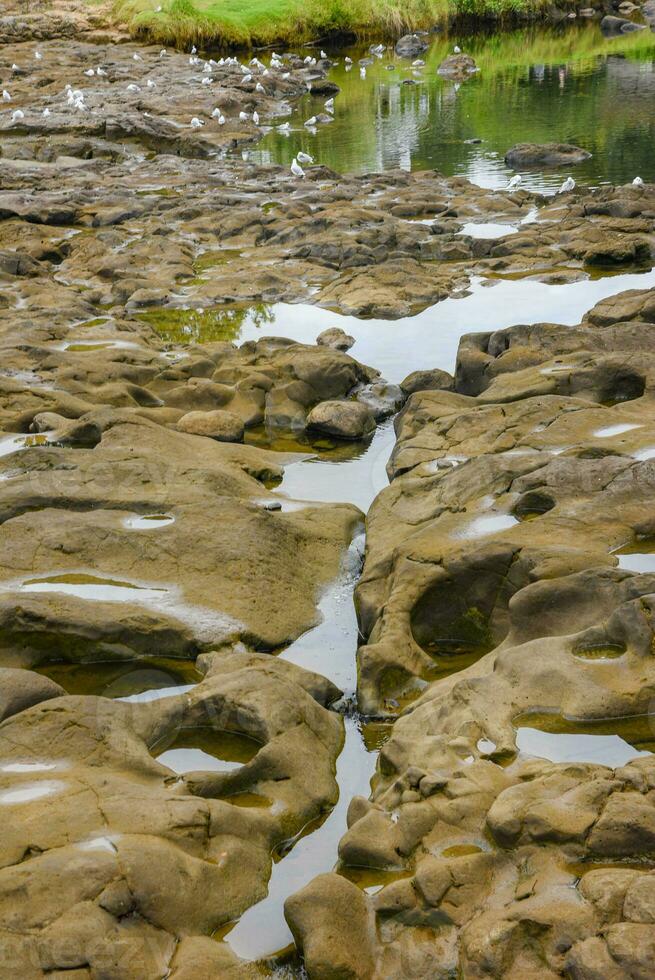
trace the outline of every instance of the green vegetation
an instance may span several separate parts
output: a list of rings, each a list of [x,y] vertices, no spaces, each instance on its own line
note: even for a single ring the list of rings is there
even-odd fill
[[[496,20],[539,17],[552,8],[550,0],[165,0],[160,4],[155,0],[114,0],[114,9],[118,17],[127,23],[132,32],[158,42],[187,46],[192,43],[214,43],[232,46],[262,45],[279,41],[293,43],[336,33],[391,38],[411,30],[426,29],[459,17],[470,17]],[[560,7],[572,6],[572,0],[564,0]]]

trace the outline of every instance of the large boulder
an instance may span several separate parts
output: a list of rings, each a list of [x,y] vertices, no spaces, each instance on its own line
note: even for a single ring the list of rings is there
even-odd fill
[[[316,339],[316,345],[330,347],[337,350],[346,351],[350,349],[355,343],[355,338],[348,334],[339,327],[332,327],[326,329],[319,334]]]
[[[456,80],[463,80],[478,70],[475,60],[467,54],[460,53],[450,55],[442,61],[437,71],[439,75]]]
[[[639,24],[624,18],[611,15],[607,15],[601,20],[600,27],[604,35],[609,36],[615,36],[645,29],[645,25]]]
[[[452,390],[454,382],[453,377],[446,371],[439,369],[428,369],[426,370],[418,370],[411,373],[404,379],[400,383],[400,387],[405,396],[408,397],[416,391],[431,390]]]
[[[371,411],[363,404],[353,401],[338,401],[334,400],[321,402],[312,409],[307,418],[307,428],[342,439],[351,440],[363,439],[370,435],[375,429],[375,419]]]
[[[591,157],[591,153],[575,145],[562,143],[548,143],[544,144],[525,143],[515,145],[505,154],[505,164],[516,169],[527,167],[536,167],[569,166],[583,162]]]
[[[224,442],[242,442],[244,435],[244,424],[240,417],[232,412],[220,410],[206,412],[200,411],[193,411],[182,416],[177,423],[178,430],[186,433],[205,436]]]
[[[395,48],[396,54],[402,57],[415,57],[427,50],[428,44],[423,36],[416,34],[410,34],[402,36],[396,43]]]

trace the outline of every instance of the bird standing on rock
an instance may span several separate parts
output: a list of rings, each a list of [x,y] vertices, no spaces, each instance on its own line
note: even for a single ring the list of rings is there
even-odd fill
[[[254,124],[257,126],[259,125],[259,115],[257,111],[254,111],[252,116]]]
[[[16,109],[12,114],[11,119],[12,123],[24,119],[24,113],[21,109]]]
[[[454,54],[460,54],[461,52],[461,48],[457,45],[455,45],[453,49]]]
[[[560,188],[559,193],[564,193],[568,192],[573,191],[576,185],[575,181],[572,177],[568,177],[562,184]]]
[[[638,187],[642,187],[644,186],[644,182],[642,178],[638,176],[633,179],[632,184],[633,186]]]
[[[9,92],[5,89],[4,89],[2,93],[2,100],[8,102],[12,100],[12,98]]]
[[[292,175],[300,178],[305,177],[305,173],[301,166],[298,163],[296,158],[294,158],[291,165],[291,171]]]
[[[508,183],[507,188],[508,190],[512,191],[518,188],[521,182],[522,182],[522,178],[520,174],[517,174],[512,177]]]
[[[199,128],[203,126],[204,124],[200,119],[196,117],[192,117],[190,124],[192,128]]]

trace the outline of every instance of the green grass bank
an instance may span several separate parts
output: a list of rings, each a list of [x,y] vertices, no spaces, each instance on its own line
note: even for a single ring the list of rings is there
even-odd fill
[[[227,47],[260,46],[274,43],[295,44],[336,34],[353,34],[364,38],[391,39],[412,30],[427,29],[453,21],[468,18],[483,21],[511,21],[549,18],[554,10],[553,0],[114,0],[114,12],[134,35],[160,43],[184,46],[193,43],[223,45]],[[561,0],[557,5],[558,10],[575,9],[574,0]]]

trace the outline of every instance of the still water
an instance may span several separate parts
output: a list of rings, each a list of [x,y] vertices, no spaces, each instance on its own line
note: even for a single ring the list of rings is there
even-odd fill
[[[461,175],[484,187],[504,187],[514,172],[503,163],[506,151],[518,142],[572,142],[592,152],[591,160],[575,167],[547,172],[521,172],[525,188],[552,192],[570,172],[581,184],[624,183],[639,175],[645,180],[655,180],[655,155],[652,150],[655,133],[655,35],[649,29],[613,39],[604,39],[597,23],[579,22],[555,28],[529,27],[509,33],[469,37],[434,35],[421,59],[426,65],[414,70],[411,59],[400,59],[389,49],[366,68],[366,77],[361,77],[359,59],[371,57],[366,46],[326,51],[337,63],[328,76],[342,88],[334,102],[334,122],[308,129],[303,122],[323,109],[324,98],[308,96],[292,109],[288,134],[273,128],[255,148],[245,153],[258,162],[289,164],[300,149],[336,171],[362,173],[399,167],[408,170],[436,169],[448,175]],[[461,84],[438,76],[437,68],[456,43],[474,58],[480,70]],[[345,56],[353,59],[348,71]]]

